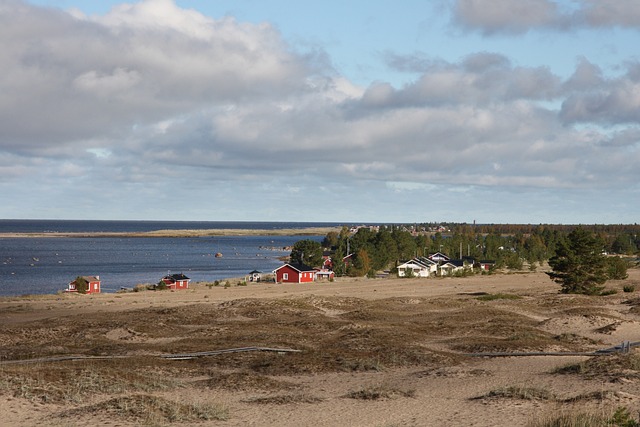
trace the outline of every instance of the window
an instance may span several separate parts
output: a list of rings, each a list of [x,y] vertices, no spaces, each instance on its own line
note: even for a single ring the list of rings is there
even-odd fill
[[[283,280],[288,280],[288,273],[283,273]]]

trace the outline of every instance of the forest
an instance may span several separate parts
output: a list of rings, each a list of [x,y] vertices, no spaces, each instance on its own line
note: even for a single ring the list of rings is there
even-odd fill
[[[355,276],[372,275],[381,270],[392,269],[399,263],[417,257],[440,252],[453,259],[471,257],[477,260],[491,260],[496,262],[496,268],[521,269],[526,265],[532,271],[555,255],[556,249],[571,231],[579,227],[592,233],[597,238],[603,254],[636,255],[640,246],[640,227],[636,225],[544,225],[490,224],[477,225],[476,224],[442,224],[387,225],[376,227],[359,227],[356,232],[344,226],[340,232],[329,232],[320,246],[330,253],[336,274],[346,274]],[[307,248],[305,259],[298,259],[313,265],[318,263],[318,252]],[[343,259],[350,255],[351,260],[345,265]],[[431,231],[435,229],[444,229],[447,231]],[[306,252],[304,247],[300,252]]]

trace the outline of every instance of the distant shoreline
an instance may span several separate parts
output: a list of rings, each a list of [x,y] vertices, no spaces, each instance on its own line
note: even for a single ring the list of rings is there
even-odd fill
[[[341,227],[311,227],[307,228],[267,229],[202,229],[180,230],[160,230],[140,232],[28,232],[0,233],[0,238],[68,238],[72,237],[79,238],[108,238],[112,237],[127,238],[134,238],[183,237],[229,236],[262,236],[266,235],[281,236],[301,236],[324,235],[332,231],[340,232]]]

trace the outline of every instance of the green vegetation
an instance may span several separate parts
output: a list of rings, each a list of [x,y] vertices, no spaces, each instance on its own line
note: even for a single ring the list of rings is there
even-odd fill
[[[595,293],[600,285],[602,260],[606,258],[605,280],[625,278],[630,264],[623,258],[602,254],[637,254],[640,246],[640,225],[595,225],[589,226],[500,224],[474,225],[464,224],[432,224],[392,225],[376,227],[359,227],[356,231],[345,226],[339,231],[330,231],[320,243],[312,240],[303,240],[295,244],[291,254],[291,262],[301,262],[313,267],[320,266],[323,249],[331,253],[333,269],[337,276],[374,277],[379,271],[388,270],[393,272],[398,265],[413,258],[440,252],[453,259],[468,257],[477,260],[490,260],[494,262],[491,273],[502,269],[535,271],[552,258],[557,262],[573,261],[576,256],[580,257],[580,265],[593,270],[598,279],[594,281],[592,273],[588,272],[587,284],[575,287],[570,278],[562,292]],[[596,259],[595,264],[588,262],[580,246],[586,242],[577,241],[585,235],[596,242],[597,250],[591,253]],[[479,273],[477,262],[473,272]],[[566,274],[554,269],[554,274]],[[560,275],[551,279],[560,279]],[[575,279],[582,281],[582,276]]]
[[[608,257],[606,264],[606,273],[608,278],[612,280],[625,280],[628,276],[627,271],[629,264],[625,259],[620,257],[615,256],[613,257]]]
[[[75,280],[76,289],[78,293],[85,294],[87,293],[89,285],[88,281],[83,277],[82,276],[78,276]]]
[[[586,229],[579,227],[574,230],[564,239],[560,243],[554,256],[549,259],[549,264],[554,271],[547,273],[554,281],[560,284],[562,293],[597,295],[604,289],[602,285],[608,279],[606,271],[607,263],[606,258],[603,254],[603,241]]]
[[[319,242],[308,239],[302,240],[295,243],[291,251],[290,260],[292,263],[303,264],[313,267],[317,267],[321,265],[323,260],[323,253],[322,246]]]

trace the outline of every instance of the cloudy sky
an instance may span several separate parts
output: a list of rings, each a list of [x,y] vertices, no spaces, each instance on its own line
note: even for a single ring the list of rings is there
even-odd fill
[[[636,0],[436,0],[303,2],[287,0],[144,0],[139,2],[70,0],[0,0],[0,218],[394,222],[454,221],[488,223],[637,223],[640,215],[640,2]]]

